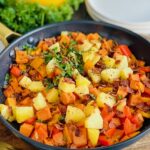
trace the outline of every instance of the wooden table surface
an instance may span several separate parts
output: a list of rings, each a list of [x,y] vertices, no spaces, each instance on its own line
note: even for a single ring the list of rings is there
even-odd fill
[[[24,142],[18,138],[13,135],[1,122],[0,124],[0,141],[2,141],[10,144],[20,150],[36,150],[35,148],[28,144]],[[149,150],[150,148],[150,133],[148,134],[138,141],[131,145],[126,148],[123,149],[125,150],[140,150],[144,149],[145,150]],[[74,20],[80,20],[82,19],[87,20],[91,20],[91,19],[88,15],[87,13],[84,5],[82,5],[80,9],[76,14],[74,17]],[[3,149],[0,145],[0,150],[6,150],[8,149]]]

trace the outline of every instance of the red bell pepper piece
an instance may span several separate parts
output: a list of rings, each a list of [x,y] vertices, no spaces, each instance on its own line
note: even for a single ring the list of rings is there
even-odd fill
[[[131,109],[127,106],[125,106],[123,110],[124,115],[128,118],[130,118],[128,119],[132,118],[132,116]]]
[[[105,133],[106,136],[111,138],[114,134],[116,130],[116,128],[112,128],[108,129]]]
[[[145,87],[144,89],[144,93],[148,94],[149,96],[150,94],[150,88]]]
[[[115,131],[113,136],[112,137],[114,141],[119,141],[122,137],[124,134],[124,130],[119,129],[115,129],[117,130]]]
[[[21,71],[18,67],[14,66],[13,66],[10,71],[10,73],[17,77],[19,77],[21,75]]]
[[[52,130],[52,134],[54,135],[60,132],[60,130],[54,126]]]
[[[139,71],[145,72],[147,72],[145,73],[150,72],[150,66],[145,66],[147,67],[140,67]]]
[[[115,114],[115,112],[109,110],[109,106],[105,105],[102,110],[102,116],[104,120],[109,121],[112,119]]]
[[[130,57],[132,54],[130,50],[127,45],[121,45],[117,46],[119,47],[122,54],[126,56]]]
[[[33,117],[25,121],[25,123],[32,124],[34,124],[36,120],[36,117]]]
[[[136,124],[134,124],[127,118],[126,117],[124,124],[124,130],[126,135],[127,135],[136,131],[137,127],[136,129]]]
[[[100,135],[99,137],[99,141],[100,145],[105,146],[109,146],[113,144],[114,144],[113,140],[109,138],[108,138],[104,135]]]

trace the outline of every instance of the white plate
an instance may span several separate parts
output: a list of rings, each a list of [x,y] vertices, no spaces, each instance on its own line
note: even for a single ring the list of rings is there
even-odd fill
[[[93,19],[97,21],[102,20],[109,23],[118,25],[132,30],[138,30],[142,32],[143,31],[145,32],[150,31],[150,24],[143,24],[141,25],[137,24],[139,25],[134,24],[130,24],[119,22],[117,21],[106,17],[101,14],[99,14],[88,4],[88,0],[86,2],[86,6],[88,10],[88,12],[91,16]]]
[[[150,24],[150,0],[124,0],[126,1],[118,0],[87,0],[88,5],[89,5],[98,13],[106,17],[107,18],[120,22],[124,23],[135,24],[148,24],[146,23]]]
[[[149,28],[145,28],[143,29],[144,28],[141,29],[137,27],[137,28],[132,26],[128,26],[124,24],[121,24],[120,22],[120,24],[117,22],[110,20],[109,19],[104,17],[105,16],[100,16],[97,14],[92,10],[91,9],[89,5],[87,4],[87,0],[86,3],[86,7],[89,14],[93,19],[93,20],[98,21],[102,21],[106,22],[120,26],[121,26],[133,31],[134,32],[139,34],[145,38],[149,40],[150,40],[150,25]]]

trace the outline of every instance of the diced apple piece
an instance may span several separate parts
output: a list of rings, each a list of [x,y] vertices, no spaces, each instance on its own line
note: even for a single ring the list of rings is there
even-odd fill
[[[65,36],[69,34],[69,32],[67,31],[62,31],[61,34],[61,36],[64,36],[65,34]]]
[[[79,95],[81,96],[84,95],[89,94],[89,88],[88,87],[84,85],[85,86],[77,86],[74,92]]]
[[[104,81],[112,83],[114,80],[119,78],[120,77],[120,73],[119,69],[115,69],[111,68],[110,69],[106,69],[101,72],[101,79]]]
[[[55,88],[51,88],[53,89],[50,89],[46,95],[46,99],[47,99],[49,103],[54,103],[58,102],[59,98],[59,94],[57,89]]]
[[[101,56],[95,52],[93,51],[89,51],[85,52],[82,54],[83,58],[84,63],[85,62],[89,60],[93,62],[93,66],[94,65],[100,60]]]
[[[89,51],[82,53],[84,63],[89,60],[93,60],[95,54],[96,53],[92,51]]]
[[[32,82],[30,78],[26,76],[25,76],[20,80],[19,85],[20,85],[25,88],[29,88],[29,86],[30,86]]]
[[[92,47],[94,45],[87,40],[84,40],[83,44],[79,45],[78,44],[78,49],[81,51],[89,51]]]
[[[33,99],[33,104],[36,110],[39,110],[45,108],[47,105],[45,98],[42,94],[43,93],[38,93],[36,97],[34,98]]]
[[[101,92],[97,97],[96,101],[99,107],[104,107],[104,104],[106,104],[110,107],[113,107],[116,103],[116,101],[114,97],[110,95],[103,92]]]
[[[93,48],[92,46],[91,50],[96,52],[99,51],[100,47],[101,49],[101,44],[100,40],[91,40],[92,45],[93,43]]]
[[[106,67],[109,68],[113,68],[115,64],[115,60],[113,58],[106,56],[104,56],[103,59],[103,61]]]
[[[88,70],[88,74],[90,78],[91,78],[94,83],[99,83],[101,79],[101,77],[100,73],[98,74],[99,73],[95,73],[91,70]]]
[[[100,55],[96,53],[92,61],[93,63],[94,66],[100,59],[102,57]]]
[[[90,116],[94,111],[95,107],[94,109],[94,106],[90,105],[88,105],[84,108],[84,112],[86,116]]]
[[[57,62],[55,58],[51,59],[53,60],[50,60],[46,67],[46,71],[48,75],[52,73],[54,71],[55,67],[57,64]]]
[[[78,75],[76,79],[76,85],[79,86],[87,86],[88,87],[91,83],[89,80],[81,75]]]
[[[21,123],[33,117],[34,117],[34,111],[33,107],[29,106],[31,107],[28,106],[22,107],[17,106],[16,108],[15,106],[15,113],[16,121],[19,123]]]
[[[100,132],[99,129],[87,129],[88,133],[88,137],[93,147],[95,147],[97,145],[99,137]]]
[[[68,106],[67,108],[66,115],[65,119],[66,123],[72,122],[76,122],[74,123],[79,122],[85,119],[85,115],[83,111],[80,109],[72,106]]]
[[[70,93],[75,91],[75,84],[66,82],[63,77],[59,80],[58,89],[63,91],[67,93]]]
[[[10,118],[6,119],[10,122],[16,121],[15,120],[15,116],[12,115],[8,117]]]
[[[0,114],[7,120],[11,115],[11,113],[8,106],[3,104],[0,104]]]
[[[116,108],[116,110],[121,111],[119,112],[123,112],[124,108],[126,105],[126,99],[124,99],[120,101]]]
[[[56,42],[56,43],[50,46],[49,49],[50,50],[54,50],[56,52],[60,52],[60,46],[58,42]]]
[[[115,59],[116,59],[116,65],[115,63],[116,68],[121,69],[127,68],[128,66],[128,60],[127,56],[123,55],[117,55]]]
[[[101,116],[100,111],[98,108],[95,108],[94,112],[88,117],[86,118],[85,122],[85,126],[86,128],[95,129],[102,129],[103,127],[103,120]]]
[[[44,88],[44,86],[42,82],[40,81],[32,81],[32,82],[29,87],[28,89],[33,92],[39,92],[43,90]]]
[[[78,75],[80,75],[79,71],[76,69],[74,69],[72,74],[75,79]]]
[[[133,70],[131,68],[127,67],[128,68],[123,68],[125,69],[121,70],[120,75],[121,79],[128,79],[130,74],[133,74]]]

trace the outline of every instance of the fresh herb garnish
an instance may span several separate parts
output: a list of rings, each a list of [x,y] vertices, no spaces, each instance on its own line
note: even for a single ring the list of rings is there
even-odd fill
[[[29,54],[36,49],[35,48],[35,47],[31,45],[27,44],[26,44],[22,46],[22,49],[28,53]]]
[[[45,63],[48,64],[48,63],[53,57],[51,53],[50,52],[46,52],[42,55],[44,55]]]
[[[59,120],[61,123],[65,123],[65,116],[63,115],[62,114],[59,118]]]
[[[123,97],[122,95],[118,95],[118,99],[120,100],[124,98]]]
[[[7,73],[5,76],[5,82],[6,84],[9,83],[10,77],[11,76]]]
[[[54,87],[53,81],[51,79],[47,78],[44,80],[44,85],[45,85],[47,90],[48,90]]]

